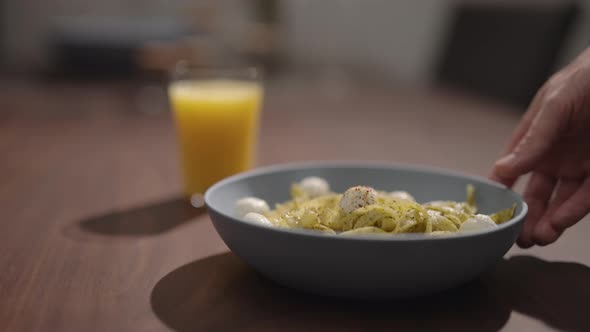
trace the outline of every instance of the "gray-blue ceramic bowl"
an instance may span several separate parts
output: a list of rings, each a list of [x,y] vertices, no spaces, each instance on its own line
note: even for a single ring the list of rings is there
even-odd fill
[[[219,235],[234,253],[260,273],[280,284],[308,292],[333,296],[357,298],[401,298],[437,292],[466,282],[493,267],[513,245],[527,212],[527,207],[519,195],[504,187],[482,178],[440,170],[408,165],[331,162],[278,165],[254,170],[224,179],[210,188],[204,196],[209,214]],[[342,237],[303,230],[266,227],[236,218],[233,214],[235,201],[246,196],[256,196],[266,200],[271,204],[288,200],[291,184],[307,176],[319,176],[325,178],[335,192],[342,192],[353,185],[368,185],[380,190],[407,190],[420,202],[435,200],[464,200],[466,184],[473,184],[476,188],[477,203],[480,213],[488,214],[518,204],[514,218],[491,231],[440,237],[416,235]]]

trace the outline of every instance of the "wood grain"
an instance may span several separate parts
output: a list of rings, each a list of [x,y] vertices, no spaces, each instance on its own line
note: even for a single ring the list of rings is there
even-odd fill
[[[119,82],[88,83],[2,80],[0,88],[0,331],[153,331],[180,330],[203,331],[346,330],[432,329],[451,330],[528,330],[559,329],[574,331],[588,330],[581,308],[590,300],[588,280],[590,222],[582,222],[553,246],[525,251],[513,249],[497,269],[479,281],[452,292],[408,302],[366,304],[318,298],[288,290],[260,278],[227,251],[203,210],[192,209],[180,196],[181,186],[173,125],[163,99],[147,98],[143,84]],[[443,167],[484,175],[520,116],[516,110],[447,93],[343,81],[289,78],[269,82],[260,143],[260,164],[317,159],[375,159]]]

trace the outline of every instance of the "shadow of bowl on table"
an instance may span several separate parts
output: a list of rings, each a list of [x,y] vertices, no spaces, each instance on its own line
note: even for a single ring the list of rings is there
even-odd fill
[[[270,331],[281,330],[308,331],[344,330],[348,331],[385,330],[420,331],[426,330],[461,331],[498,331],[505,325],[513,309],[542,321],[547,324],[568,331],[587,331],[587,315],[583,309],[590,300],[590,292],[585,284],[590,278],[590,268],[576,263],[552,263],[528,256],[518,256],[502,260],[494,270],[463,286],[435,295],[406,300],[380,301],[361,301],[337,299],[310,295],[280,286],[260,276],[230,252],[190,263],[170,272],[155,285],[151,295],[151,303],[154,313],[169,327],[178,331],[229,331],[233,330]]]
[[[191,205],[189,201],[182,197],[176,197],[167,200],[151,203],[125,210],[114,210],[100,215],[88,217],[76,222],[74,225],[68,225],[64,231],[69,237],[79,238],[89,234],[107,236],[119,236],[123,237],[144,236],[151,236],[160,234],[169,231],[202,215],[206,214],[206,208],[196,208]]]

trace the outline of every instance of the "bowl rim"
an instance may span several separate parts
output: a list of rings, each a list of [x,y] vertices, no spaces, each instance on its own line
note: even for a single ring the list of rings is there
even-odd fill
[[[439,241],[453,239],[460,239],[486,236],[514,226],[524,221],[528,211],[528,206],[520,194],[501,184],[477,175],[468,174],[443,168],[406,163],[379,161],[331,161],[313,161],[282,163],[260,167],[233,175],[219,181],[213,185],[205,192],[204,199],[207,210],[214,212],[233,221],[257,228],[272,232],[277,232],[286,235],[321,238],[342,241],[391,241],[395,242],[416,241]],[[344,236],[336,234],[327,234],[312,230],[292,228],[272,227],[261,225],[257,223],[241,219],[215,208],[211,203],[211,197],[216,190],[230,183],[265,174],[296,170],[312,169],[315,168],[352,168],[383,169],[435,173],[447,176],[465,178],[485,183],[494,187],[508,191],[522,206],[521,211],[511,219],[490,230],[454,234],[450,236],[426,236],[422,234],[399,234],[395,236],[374,234],[359,234],[352,236]]]

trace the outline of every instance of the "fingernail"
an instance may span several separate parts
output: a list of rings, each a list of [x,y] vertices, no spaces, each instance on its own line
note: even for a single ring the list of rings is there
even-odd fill
[[[500,159],[496,162],[496,166],[503,167],[509,167],[513,165],[516,157],[514,153],[512,153],[510,154],[505,156]]]

